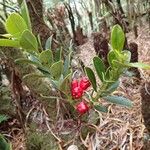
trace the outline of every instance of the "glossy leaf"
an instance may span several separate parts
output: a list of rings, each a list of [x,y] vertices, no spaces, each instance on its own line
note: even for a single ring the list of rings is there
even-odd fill
[[[39,59],[43,65],[49,68],[52,64],[53,62],[53,54],[51,50],[44,50],[46,51],[42,51],[39,56]]]
[[[13,35],[14,37],[19,38],[23,32],[23,31],[27,29],[27,26],[25,20],[17,13],[12,13],[8,18],[6,21],[6,28],[7,32]]]
[[[4,39],[0,39],[0,46],[13,47],[19,48],[20,46],[19,41],[15,40]]]
[[[54,79],[57,80],[60,78],[63,71],[63,61],[59,61],[55,63],[51,66],[50,71],[51,74]]]
[[[113,26],[111,33],[111,45],[113,49],[113,50],[122,51],[123,47],[124,47],[125,37],[124,33],[122,29],[119,25],[114,25],[116,26]]]
[[[31,23],[28,9],[27,5],[25,0],[23,0],[21,6],[21,14],[26,23],[29,30],[32,31]]]
[[[32,53],[33,51],[38,52],[38,45],[36,37],[28,30],[26,30],[22,33],[21,37],[20,42],[21,47],[27,51],[27,52]]]
[[[98,76],[102,82],[104,81],[103,78],[104,73],[105,75],[105,66],[102,60],[98,57],[94,57],[93,59],[93,63],[96,70]]]
[[[107,107],[100,105],[94,105],[94,108],[98,111],[102,112],[107,113],[108,111]]]
[[[116,96],[112,95],[113,96],[107,96],[102,98],[112,103],[117,104],[128,107],[132,107],[132,102],[128,99],[124,97],[120,96]]]
[[[86,74],[88,77],[92,85],[94,90],[97,91],[97,87],[96,80],[94,73],[91,68],[87,67],[85,67],[85,70]]]

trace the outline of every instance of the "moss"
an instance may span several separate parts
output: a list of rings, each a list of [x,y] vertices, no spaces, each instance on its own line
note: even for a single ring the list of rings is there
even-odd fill
[[[37,126],[32,124],[30,127],[31,128],[27,131],[26,138],[26,149],[29,150],[59,150],[58,144],[55,143],[57,143],[53,136],[51,134],[42,132],[37,130],[36,127]]]
[[[1,85],[0,88],[0,99],[1,97],[0,102],[0,114],[5,114],[9,116],[15,116],[15,106],[11,103],[13,103],[11,99],[11,94],[9,88],[3,85]]]

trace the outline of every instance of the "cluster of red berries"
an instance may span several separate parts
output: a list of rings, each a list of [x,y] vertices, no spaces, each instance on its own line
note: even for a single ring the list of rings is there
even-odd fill
[[[75,79],[72,81],[71,85],[71,89],[72,97],[75,99],[80,99],[83,95],[85,91],[91,84],[87,77],[82,77],[80,81],[79,81]],[[84,114],[85,113],[89,110],[89,106],[87,104],[83,99],[76,107],[76,109],[80,114]]]

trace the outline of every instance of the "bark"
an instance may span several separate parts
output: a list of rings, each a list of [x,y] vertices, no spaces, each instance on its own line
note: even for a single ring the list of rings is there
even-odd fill
[[[131,62],[134,62],[132,63],[137,62],[138,62],[138,45],[135,43],[133,42],[129,44],[129,50],[131,53]],[[128,69],[134,72],[136,77],[139,79],[141,78],[139,70],[136,68],[130,68],[132,69]]]
[[[53,36],[52,47],[52,49],[55,49],[57,46],[57,44],[54,39],[56,38],[56,35],[54,31],[50,29],[44,21],[43,15],[44,13],[43,4],[43,0],[26,0],[28,8],[31,21],[32,29],[33,33],[37,36],[38,34],[40,37],[41,43],[44,50],[46,41],[49,37]],[[18,0],[18,3],[21,4],[22,2],[22,0]]]

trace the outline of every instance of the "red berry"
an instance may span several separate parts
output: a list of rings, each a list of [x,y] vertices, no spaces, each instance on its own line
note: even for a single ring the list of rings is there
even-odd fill
[[[89,112],[89,106],[86,104],[88,103],[86,103],[82,101],[82,102],[79,103],[76,107],[76,109],[81,115],[87,112],[88,110]]]
[[[83,94],[83,90],[79,87],[76,87],[72,89],[72,97],[76,99],[81,98]]]
[[[77,87],[78,87],[78,80],[74,79],[71,83],[71,89],[73,89]]]
[[[86,90],[91,84],[88,78],[87,77],[83,77],[80,82],[79,85],[83,90]]]

